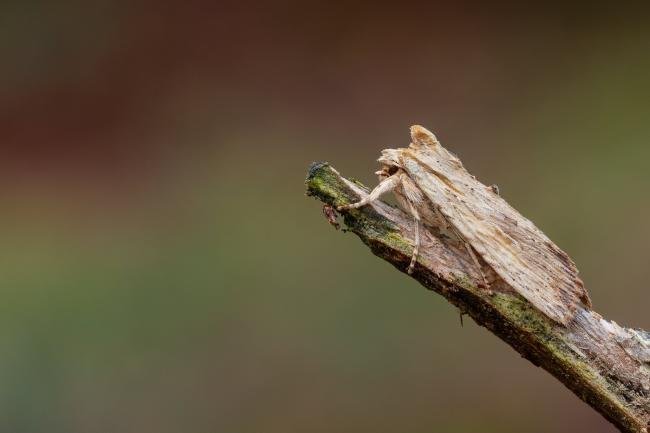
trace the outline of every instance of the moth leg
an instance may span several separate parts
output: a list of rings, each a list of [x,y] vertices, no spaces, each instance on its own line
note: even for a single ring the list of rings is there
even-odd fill
[[[489,295],[493,292],[488,288],[490,287],[487,281],[487,279],[482,269],[482,267],[472,247],[463,236],[447,219],[443,214],[439,212],[439,214],[444,222],[445,221],[448,230],[451,230],[454,234],[460,241],[468,252],[481,276],[484,286],[488,291]]]
[[[383,194],[392,190],[397,186],[399,182],[399,178],[396,176],[391,176],[381,181],[373,190],[372,190],[370,194],[363,198],[359,201],[355,203],[346,205],[338,206],[336,210],[341,211],[351,209],[356,209],[360,207],[368,204],[376,200]]]
[[[408,202],[409,208],[411,213],[414,218],[415,233],[414,246],[410,263],[407,272],[409,275],[413,272],[417,259],[419,252],[420,242],[421,244],[420,235],[420,227],[421,223],[419,214],[416,208],[410,200]]]
[[[488,289],[490,294],[493,292],[489,289],[489,285],[486,278],[485,274],[483,272],[482,267],[473,249],[469,243],[463,238],[461,237],[463,243],[466,249],[470,255],[473,261],[480,273],[484,284],[484,288]]]

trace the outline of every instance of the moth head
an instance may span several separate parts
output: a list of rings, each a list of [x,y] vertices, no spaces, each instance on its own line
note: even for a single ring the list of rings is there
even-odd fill
[[[382,150],[380,158],[378,158],[378,162],[383,165],[382,166],[381,170],[375,172],[379,177],[381,181],[384,178],[389,177],[396,173],[402,167],[399,155],[399,151],[395,149],[386,149]]]
[[[432,132],[423,127],[419,125],[414,125],[410,127],[410,131],[412,142],[412,146],[416,147],[423,146],[435,146],[439,144],[438,140]]]

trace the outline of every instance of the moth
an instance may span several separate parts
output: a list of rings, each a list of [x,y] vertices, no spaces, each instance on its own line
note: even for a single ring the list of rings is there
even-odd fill
[[[410,275],[415,268],[421,243],[421,230],[432,229],[462,244],[483,277],[485,289],[491,290],[485,276],[484,266],[491,268],[494,273],[545,315],[560,324],[567,325],[573,318],[578,307],[591,307],[591,302],[574,262],[530,221],[521,215],[499,196],[497,187],[484,185],[466,170],[458,157],[445,149],[431,132],[418,124],[410,128],[412,142],[408,148],[384,149],[378,161],[382,168],[376,172],[380,182],[370,193],[355,203],[337,207],[339,211],[358,208],[376,200],[383,194],[392,190],[400,207],[414,217],[414,244],[411,260],[407,271]]]

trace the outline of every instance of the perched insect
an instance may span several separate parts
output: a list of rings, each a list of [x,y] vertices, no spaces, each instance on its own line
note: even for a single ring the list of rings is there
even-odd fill
[[[572,320],[577,306],[591,307],[591,302],[573,261],[532,223],[521,215],[498,195],[498,188],[484,185],[466,171],[459,159],[443,147],[432,133],[423,127],[416,125],[411,127],[412,142],[408,148],[384,149],[378,161],[383,167],[377,173],[380,181],[377,187],[357,203],[337,207],[339,211],[360,207],[375,201],[384,193],[392,191],[401,207],[415,218],[414,248],[407,272],[412,273],[416,264],[421,241],[421,230],[431,227],[462,244],[482,275],[485,286],[489,289],[482,266],[488,266],[511,287],[554,321],[566,325]]]

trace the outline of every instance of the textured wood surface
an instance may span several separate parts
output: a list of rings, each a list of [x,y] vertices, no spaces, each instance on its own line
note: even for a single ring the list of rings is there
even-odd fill
[[[585,307],[578,306],[572,321],[565,326],[548,318],[502,280],[490,292],[478,286],[481,276],[465,250],[426,231],[423,236],[420,258],[412,276],[427,288],[438,293],[511,346],[535,365],[545,369],[610,421],[623,432],[647,433],[650,426],[650,332],[626,328],[604,319],[597,313]],[[378,256],[393,264],[400,271],[405,272],[411,257],[413,225],[412,219],[399,209],[382,202],[346,212],[343,216],[347,228],[358,236]],[[310,168],[306,182],[308,194],[333,207],[357,201],[369,191],[360,184],[344,178],[327,163],[314,163]]]

